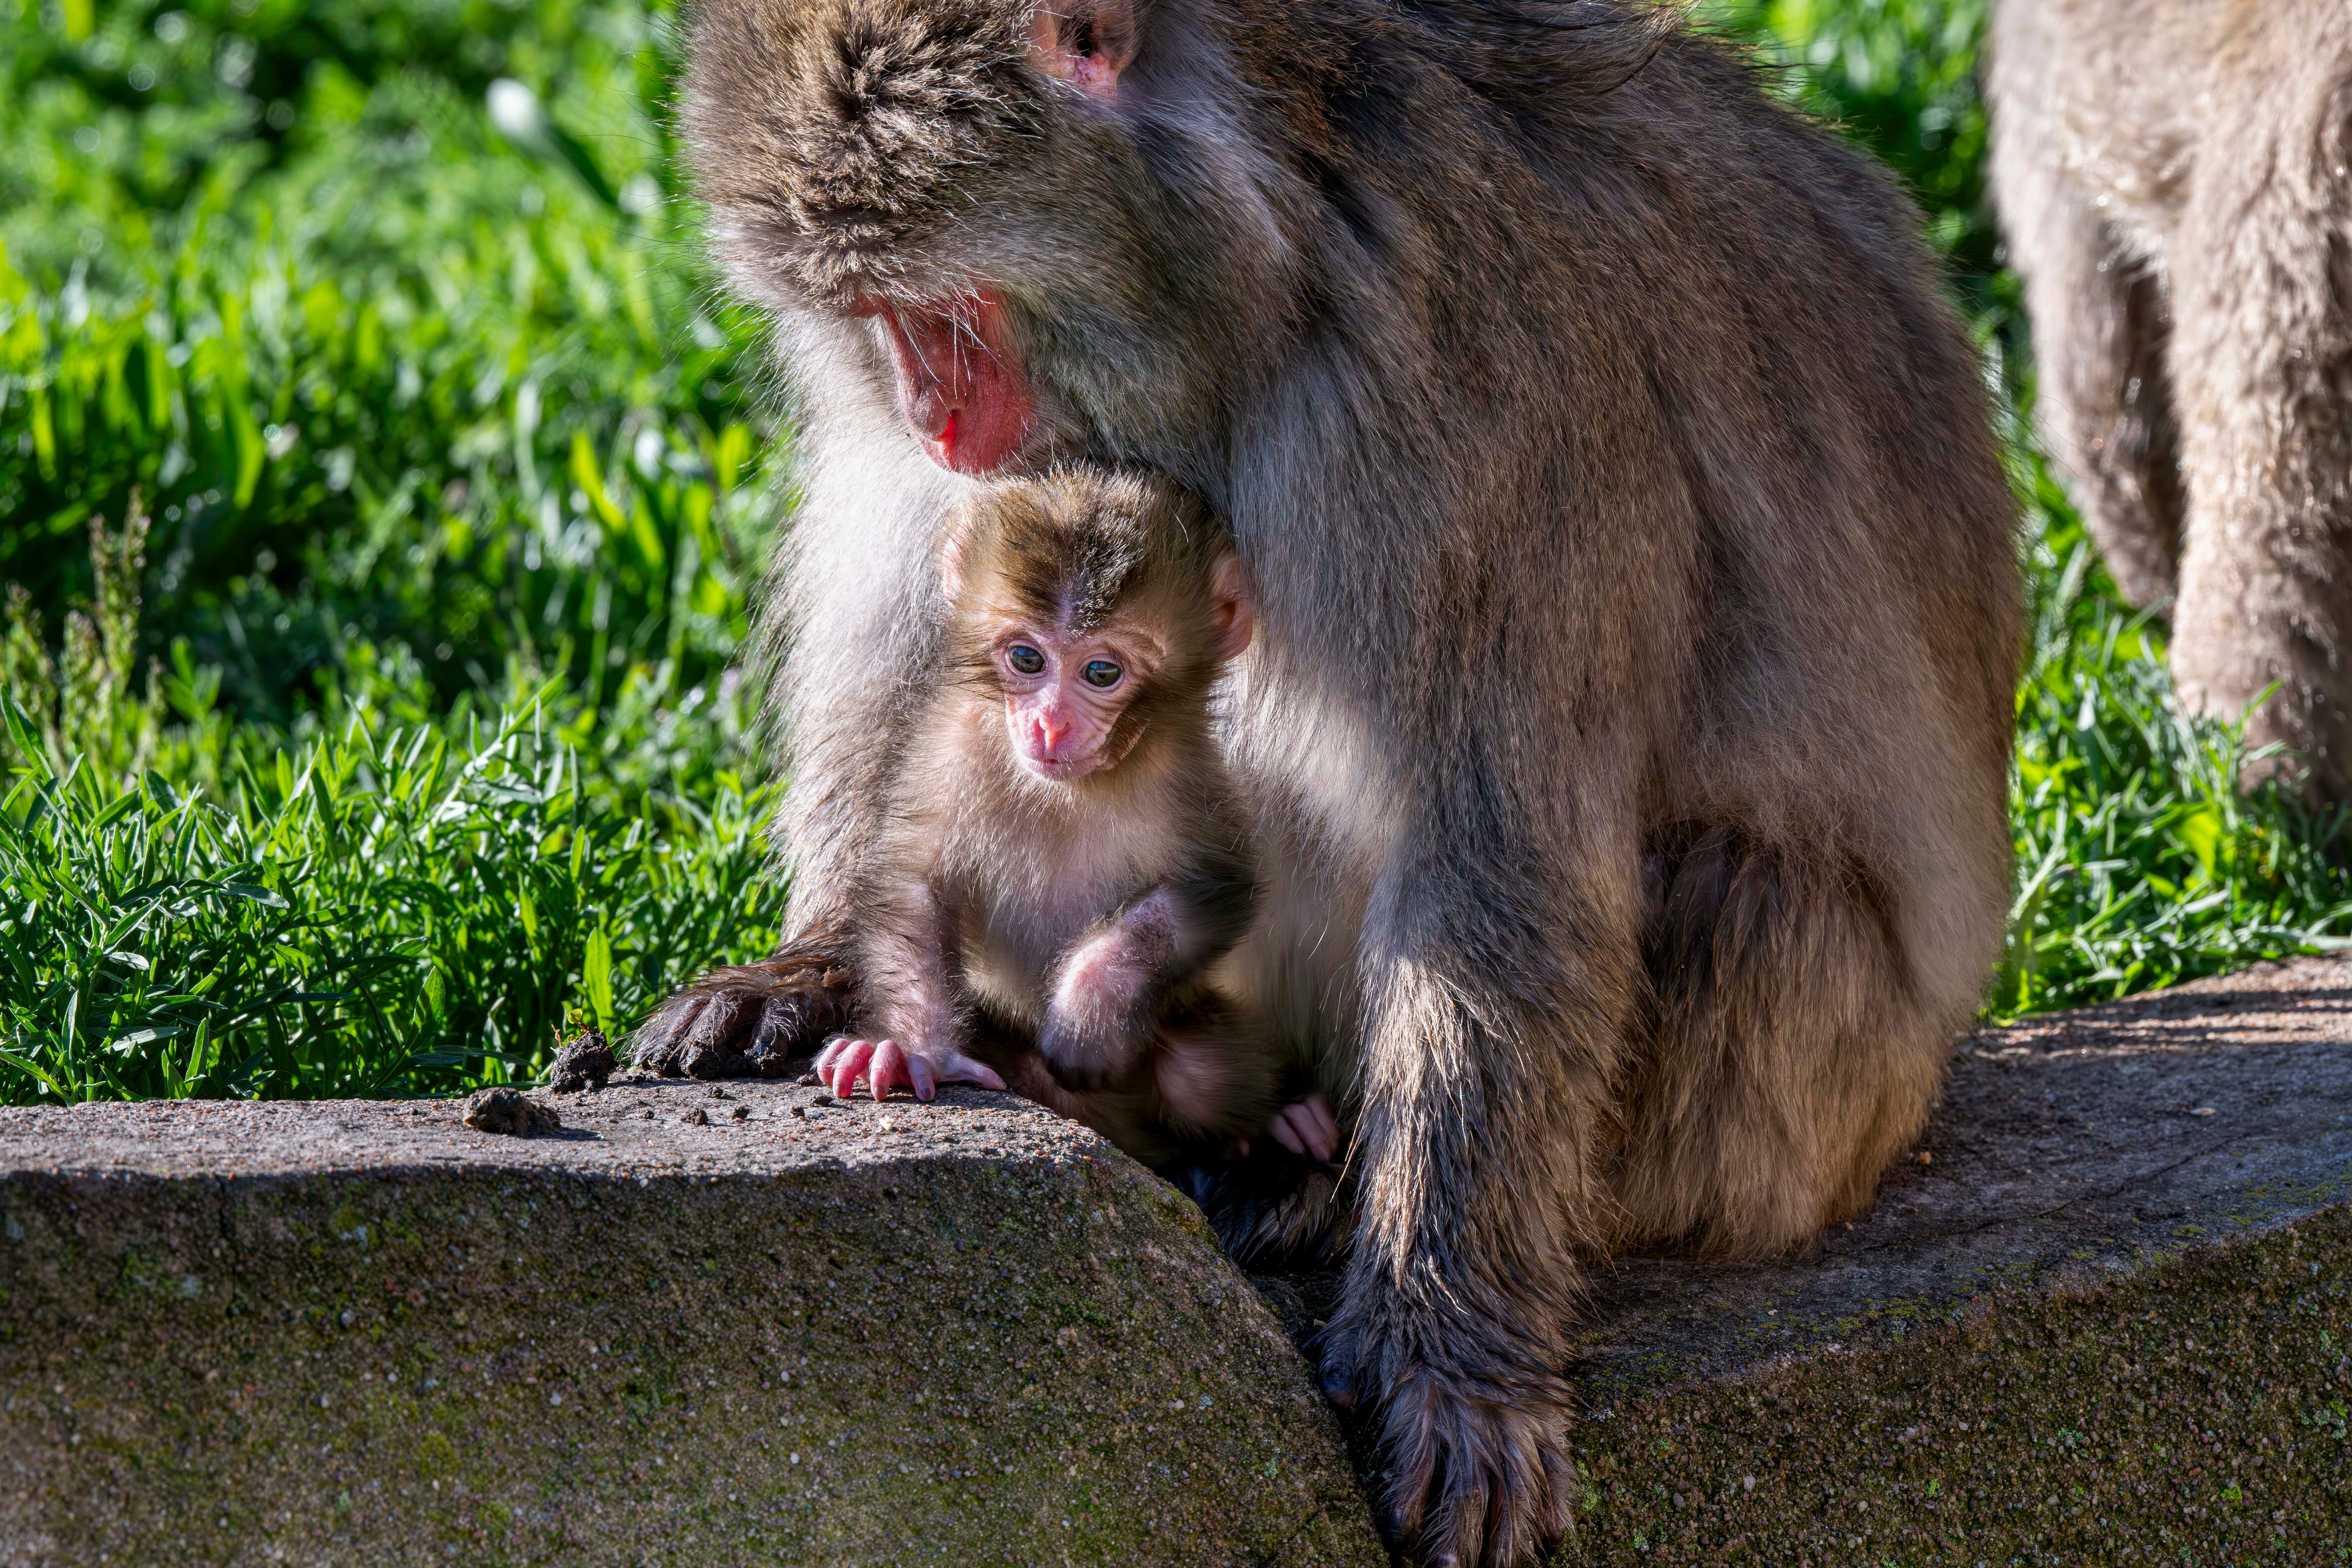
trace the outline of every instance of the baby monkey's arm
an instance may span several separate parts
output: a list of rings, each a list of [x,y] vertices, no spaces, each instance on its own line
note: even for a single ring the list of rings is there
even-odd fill
[[[866,1000],[856,1029],[828,1043],[817,1058],[816,1070],[835,1094],[846,1100],[862,1076],[877,1101],[903,1084],[919,1100],[929,1101],[940,1082],[962,1082],[999,1090],[1006,1086],[994,1069],[967,1055],[959,1010],[955,950],[956,910],[939,888],[923,879],[909,877],[873,901],[863,957]]]
[[[1160,882],[1081,937],[1063,958],[1054,982],[1039,1047],[1057,1079],[1073,1088],[1095,1088],[1118,1078],[1132,1066],[1150,1041],[1161,1004],[1232,947],[1247,925],[1251,886],[1238,877],[1205,872]]]

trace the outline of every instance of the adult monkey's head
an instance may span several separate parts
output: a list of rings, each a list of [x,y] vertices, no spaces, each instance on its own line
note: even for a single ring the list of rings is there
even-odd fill
[[[1295,200],[1300,113],[1295,95],[1268,133],[1265,31],[1231,23],[1253,4],[1284,6],[1296,0],[1246,0],[1234,10],[1171,0],[705,0],[693,22],[685,122],[719,256],[736,289],[788,317],[855,325],[869,350],[854,364],[808,366],[832,395],[843,372],[877,379],[932,459],[966,474],[1037,466],[1052,456],[1134,457],[1209,442],[1244,378],[1296,330],[1294,263],[1311,202]]]

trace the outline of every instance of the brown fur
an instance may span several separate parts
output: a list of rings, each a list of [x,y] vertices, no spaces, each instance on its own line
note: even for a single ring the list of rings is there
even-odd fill
[[[637,1064],[670,1074],[705,1078],[784,1076],[804,1064],[814,1047],[847,1027],[856,1014],[858,994],[848,925],[841,921],[814,921],[797,928],[792,947],[761,963],[717,968],[698,978],[666,1010],[665,1017],[692,1026],[670,1036],[666,1051],[652,1049],[658,1030],[640,1031],[635,1052]]]
[[[783,815],[797,930],[863,921],[855,869],[887,826],[916,672],[937,658],[930,540],[964,480],[932,466],[895,411],[889,355],[853,301],[993,289],[1038,414],[1024,467],[1059,456],[1137,463],[1174,475],[1226,517],[1257,591],[1260,634],[1230,700],[1225,743],[1258,830],[1261,913],[1235,958],[1274,1029],[1307,1040],[1352,1131],[1348,1284],[1327,1335],[1327,1379],[1381,1405],[1395,1524],[1432,1562],[1522,1563],[1570,1522],[1566,1382],[1582,1259],[1618,1246],[1678,1244],[1736,1258],[1788,1249],[1859,1205],[1923,1120],[1999,947],[2009,887],[2005,783],[2020,621],[2012,516],[1974,355],[1945,306],[1913,212],[1874,164],[1770,101],[1736,56],[1644,7],[1488,0],[1160,0],[1138,13],[1134,59],[1105,100],[1033,67],[1020,0],[708,0],[696,23],[687,125],[729,277],[772,310],[802,399],[803,506],[783,551],[772,622],[794,784]],[[742,1025],[691,994],[647,1026],[647,1058],[679,1062]]]
[[[2275,681],[2281,689],[2247,726],[2250,746],[2283,742],[2319,797],[2345,799],[2352,779],[2352,15],[2336,0],[2007,0],[1995,20],[1989,88],[1993,114],[1993,174],[2013,262],[2024,278],[2033,322],[2042,430],[2125,595],[2139,605],[2171,602],[2173,670],[2185,704],[2234,721]]]
[[[949,526],[955,584],[946,619],[947,670],[917,716],[874,851],[857,867],[851,902],[866,912],[852,946],[864,989],[857,1030],[911,1043],[936,1036],[997,1066],[1010,1086],[1101,1131],[1128,1152],[1156,1164],[1251,1137],[1265,1129],[1285,1063],[1218,966],[1246,930],[1256,890],[1240,800],[1209,728],[1209,696],[1223,662],[1213,652],[1212,576],[1229,546],[1198,503],[1163,481],[1059,468],[1041,480],[1009,479],[981,489]],[[1114,621],[1149,627],[1168,656],[1130,697],[1110,731],[1116,762],[1074,784],[1040,784],[1012,762],[992,657],[992,635],[1008,622],[1084,631]],[[1116,931],[1122,913],[1150,900],[1181,911],[1172,951],[1157,954],[1138,1039],[1087,1084],[1063,1083],[1035,1045],[1049,1033],[1056,978],[1087,938]]]

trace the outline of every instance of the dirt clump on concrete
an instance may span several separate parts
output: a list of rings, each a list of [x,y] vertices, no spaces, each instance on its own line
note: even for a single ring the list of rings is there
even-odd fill
[[[510,1088],[493,1088],[478,1092],[467,1100],[463,1119],[465,1125],[485,1132],[527,1137],[553,1133],[562,1127],[557,1111]]]
[[[616,1067],[615,1055],[603,1032],[590,1027],[573,1037],[560,1049],[553,1064],[551,1089],[557,1093],[603,1090]]]

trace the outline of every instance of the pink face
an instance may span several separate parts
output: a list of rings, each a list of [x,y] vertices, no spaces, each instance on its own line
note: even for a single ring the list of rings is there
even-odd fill
[[[1139,634],[1067,637],[1050,628],[1020,628],[1001,637],[994,651],[995,670],[1004,696],[1005,719],[1014,757],[1025,770],[1043,779],[1066,784],[1116,762],[1108,744],[1119,715],[1156,668],[1162,653]]]
[[[928,456],[943,467],[966,474],[985,474],[1011,463],[1027,438],[1035,421],[1035,398],[1007,340],[1002,300],[991,292],[980,292],[946,301],[918,306],[874,304],[866,311],[878,319],[892,351],[898,410]]]
[[[985,287],[956,296],[912,302],[869,301],[858,312],[877,318],[892,353],[898,410],[928,456],[941,466],[970,476],[995,472],[1018,459],[1036,424],[1037,400],[1008,332],[1003,296]],[[1029,51],[1033,65],[1100,105],[1117,102],[1122,73],[1134,56],[1133,0],[1043,0],[1034,12]]]

